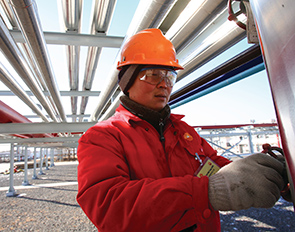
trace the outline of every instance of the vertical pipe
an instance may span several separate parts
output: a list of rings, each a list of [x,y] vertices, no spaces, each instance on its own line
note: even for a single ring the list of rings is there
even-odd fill
[[[20,145],[21,150],[21,154],[20,159],[19,161],[23,161],[24,160],[25,152],[25,147],[21,146]]]
[[[40,175],[44,175],[44,172],[42,171],[43,161],[43,148],[40,148],[40,169],[38,174]]]
[[[36,171],[37,165],[36,161],[37,151],[36,147],[34,147],[34,169],[32,179],[38,179]]]
[[[24,166],[25,170],[24,171],[24,180],[22,184],[22,185],[27,186],[25,185],[30,185],[28,179],[27,175],[28,171],[28,153],[27,155],[28,151],[27,146],[25,146],[24,162]]]
[[[6,194],[7,197],[12,197],[17,195],[15,190],[14,187],[14,178],[13,180],[14,176],[14,145],[15,144],[11,143],[10,154],[10,184],[8,192]]]
[[[46,150],[46,157],[45,161],[46,165],[46,170],[49,170],[48,165],[48,148],[46,148],[45,152]]]
[[[60,149],[60,154],[59,161],[62,161],[62,155],[63,157],[62,150],[63,149]]]
[[[54,161],[54,148],[51,148],[51,153],[50,164],[51,162],[50,167],[51,167],[55,166]]]
[[[254,152],[253,144],[252,139],[251,127],[250,129],[249,127],[248,132],[248,137],[249,143],[250,153],[253,154]]]
[[[21,161],[20,152],[20,146],[17,146],[17,149],[18,161]]]

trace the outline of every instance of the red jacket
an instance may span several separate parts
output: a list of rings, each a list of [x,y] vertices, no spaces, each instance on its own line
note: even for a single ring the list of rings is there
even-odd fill
[[[88,217],[101,232],[121,232],[126,231],[133,232],[142,231],[147,232],[180,231],[197,223],[197,231],[220,231],[220,224],[219,213],[213,210],[208,199],[208,177],[197,178],[192,175],[198,169],[199,163],[193,155],[197,152],[203,160],[207,155],[221,167],[231,162],[226,159],[217,155],[210,145],[196,133],[194,129],[181,120],[183,116],[171,114],[164,131],[165,143],[165,148],[159,139],[159,134],[150,124],[127,111],[121,104],[116,111],[115,116],[97,124],[88,130],[79,140],[78,153],[78,190],[77,201]]]

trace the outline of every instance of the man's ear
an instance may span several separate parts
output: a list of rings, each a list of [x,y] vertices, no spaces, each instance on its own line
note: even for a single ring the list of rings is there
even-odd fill
[[[129,92],[130,87],[127,91],[124,91],[124,94],[129,97],[129,94],[130,90]]]

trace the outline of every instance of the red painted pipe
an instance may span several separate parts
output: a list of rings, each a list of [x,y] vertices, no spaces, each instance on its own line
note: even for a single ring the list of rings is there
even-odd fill
[[[29,119],[20,114],[4,103],[5,102],[0,101],[0,123],[32,123]]]
[[[33,123],[29,119],[19,113],[10,107],[0,100],[0,123]],[[53,135],[44,133],[45,134],[24,134],[26,135],[14,134],[13,136],[19,137],[22,138],[31,138],[50,137],[54,137]]]

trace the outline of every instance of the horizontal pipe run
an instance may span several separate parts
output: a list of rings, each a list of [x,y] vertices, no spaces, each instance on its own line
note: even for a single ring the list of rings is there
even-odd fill
[[[60,95],[63,96],[71,96],[69,97],[76,96],[83,96],[94,97],[98,97],[100,95],[100,91],[74,91],[70,90],[72,91],[60,91]],[[0,96],[14,96],[14,93],[10,91],[8,91],[2,90],[4,91],[0,91]],[[34,94],[30,91],[25,91],[28,96],[34,96]],[[50,96],[49,92],[47,91],[43,91],[43,94],[46,96]]]
[[[276,127],[279,125],[276,123],[259,123],[257,124],[240,124],[222,125],[214,125],[192,126],[195,128],[200,128],[202,130],[226,129],[244,128],[247,127],[253,128],[257,128],[264,127],[262,128],[269,127]]]
[[[39,143],[46,143],[45,145],[46,147],[57,146],[57,144],[51,144],[54,143],[60,143],[59,146],[62,146],[62,144],[67,144],[71,142],[75,144],[77,143],[80,137],[74,136],[76,137],[61,137],[43,138],[26,138],[28,139],[20,138],[12,138],[2,139],[0,140],[0,144],[7,144],[11,143],[24,144],[31,144],[28,146],[32,147],[36,146],[37,147],[41,147],[43,146]]]
[[[177,107],[187,103],[196,99],[203,96],[220,89],[229,85],[245,78],[252,75],[265,69],[264,63],[261,63],[240,73],[222,82],[215,85],[209,87],[201,91],[194,94],[192,93],[190,93],[188,97],[182,97],[182,100],[175,99],[174,101],[170,103],[171,109],[173,109]]]
[[[72,117],[79,118],[88,118],[92,115],[88,114],[77,114],[75,115],[71,114],[67,114],[66,117],[69,118],[74,118]],[[27,118],[32,118],[30,119],[34,118],[38,118],[38,116],[36,115],[23,115]]]
[[[223,63],[217,67],[211,70],[200,77],[197,78],[185,86],[176,91],[171,94],[170,101],[171,101],[207,83],[212,81],[217,78],[229,72],[234,69],[235,69],[260,56],[261,56],[261,52],[259,46],[254,45],[248,49],[242,52],[231,59]]]
[[[208,138],[221,137],[225,137],[242,136],[247,136],[250,134],[247,132],[234,132],[232,133],[225,133],[209,134],[205,134],[199,133],[202,138]],[[251,132],[252,135],[261,135],[268,134],[266,135],[275,134],[279,134],[279,130],[277,129],[278,130],[262,131]]]
[[[64,122],[58,123],[51,122],[53,123],[2,123],[0,129],[0,134],[13,134],[17,133],[22,134],[27,134],[54,133],[63,133],[80,132],[84,132],[96,123],[92,122],[82,122],[68,123]]]

